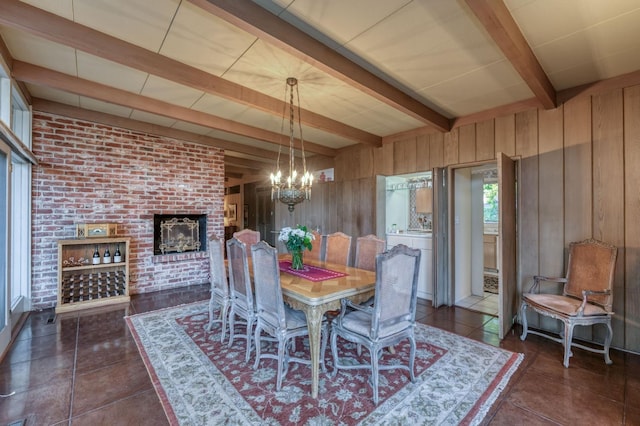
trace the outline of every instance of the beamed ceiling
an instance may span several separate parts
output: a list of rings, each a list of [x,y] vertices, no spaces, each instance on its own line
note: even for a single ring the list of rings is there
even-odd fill
[[[376,146],[414,132],[449,131],[456,126],[533,107],[551,109],[581,92],[624,84],[640,84],[640,1],[634,0],[172,0],[0,0],[0,50],[11,73],[37,110],[93,120],[224,148],[227,177],[233,183],[264,178],[281,145],[288,145],[288,137],[282,137],[285,79],[293,75],[300,83],[304,145],[307,155],[335,156],[341,149],[357,144]]]

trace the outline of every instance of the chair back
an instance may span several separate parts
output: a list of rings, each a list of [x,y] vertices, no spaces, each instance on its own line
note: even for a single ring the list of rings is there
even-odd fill
[[[246,245],[235,237],[227,241],[227,256],[229,275],[229,281],[230,293],[232,301],[240,309],[252,310],[254,305],[250,274],[249,274]]]
[[[312,244],[312,249],[304,254],[305,258],[317,260],[322,260],[323,241],[324,237],[318,232],[314,230],[315,231],[311,231],[314,237]]]
[[[325,260],[326,262],[344,265],[349,265],[351,249],[351,243],[352,237],[341,232],[337,232],[332,234],[327,235],[325,239]]]
[[[570,243],[566,281],[563,294],[582,299],[582,290],[613,290],[613,285],[617,251],[616,247],[594,239],[590,239],[579,242]],[[601,306],[609,312],[612,308],[612,294],[607,295],[588,295],[588,301]]]
[[[357,238],[356,245],[356,252],[355,267],[357,268],[371,271],[375,271],[376,263],[376,256],[385,251],[385,241],[376,237],[377,236],[371,234],[366,236]]]
[[[417,290],[419,265],[421,253],[419,249],[412,249],[402,243],[385,252],[376,256],[376,283],[370,337],[375,340],[380,337],[384,337],[405,329],[414,325],[417,302]]]
[[[260,241],[260,232],[249,229],[244,229],[233,233],[233,237],[241,241],[246,244],[248,250],[247,255],[251,255],[250,251],[250,247]]]
[[[263,240],[251,247],[254,276],[255,297],[257,316],[274,328],[286,329],[286,316],[280,281],[280,273],[278,261],[277,249],[271,246]]]
[[[209,246],[210,272],[211,290],[220,296],[226,298],[229,294],[229,286],[224,261],[224,251],[223,240],[215,236],[213,236],[209,241]]]

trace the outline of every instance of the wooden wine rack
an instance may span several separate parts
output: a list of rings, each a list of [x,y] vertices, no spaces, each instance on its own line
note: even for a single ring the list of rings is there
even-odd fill
[[[58,293],[56,313],[66,312],[117,303],[129,302],[129,254],[130,238],[126,237],[74,239],[58,241]],[[97,246],[101,256],[108,247],[113,259],[116,248],[120,249],[122,261],[115,263],[108,263],[92,264],[92,254]]]

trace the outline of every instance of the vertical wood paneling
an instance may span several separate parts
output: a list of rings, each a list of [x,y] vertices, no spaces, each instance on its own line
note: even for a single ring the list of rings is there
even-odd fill
[[[393,175],[394,159],[394,144],[386,143],[388,144],[384,144],[379,148],[375,148],[374,152],[375,174],[380,175],[388,176]]]
[[[494,120],[487,120],[476,124],[476,160],[480,161],[483,160],[490,160],[495,158],[495,129]]]
[[[595,238],[617,246],[618,252],[613,293],[613,312],[621,312],[624,308],[624,261],[625,255],[624,220],[624,173],[623,112],[623,98],[621,89],[592,97],[593,151],[593,234]],[[611,323],[616,330],[624,330],[624,318],[619,315],[614,315]],[[612,345],[621,347],[624,343],[624,333],[614,333]],[[601,328],[594,328],[593,332],[597,335],[604,335]],[[633,167],[638,165],[629,165]]]
[[[429,135],[430,155],[430,166],[432,169],[438,167],[444,167],[444,134],[439,132],[437,133],[433,133]]]
[[[459,163],[465,163],[472,162],[476,161],[476,131],[475,124],[470,124],[459,127]]]
[[[565,194],[565,248],[570,242],[578,241],[591,237],[592,200],[591,181],[592,172],[591,163],[592,152],[591,147],[591,99],[587,97],[580,97],[572,100],[564,104],[564,136]]]
[[[589,96],[569,101],[564,105],[565,137],[564,161],[565,167],[565,227],[565,266],[567,259],[569,242],[578,241],[592,237],[592,165],[591,101]],[[578,327],[575,332],[576,337],[590,339],[590,330],[583,327]]]
[[[501,152],[511,157],[515,156],[515,115],[511,115],[499,117],[495,119],[495,152]]]
[[[429,135],[422,135],[417,137],[416,144],[416,171],[425,171],[431,169],[430,162],[430,150]]]
[[[458,132],[458,128],[444,134],[444,162],[443,166],[458,164],[459,162],[459,151]]]
[[[563,255],[564,245],[564,187],[559,183],[563,182],[564,170],[563,141],[563,111],[561,107],[556,109],[539,112],[539,188],[540,250],[539,254],[540,262],[540,274],[548,276],[563,276],[565,272]]]
[[[515,140],[516,154],[521,157],[520,165],[519,198],[520,212],[519,239],[527,244],[520,244],[519,259],[520,270],[519,272],[521,287],[529,288],[533,276],[539,273],[539,240],[538,211],[539,207],[538,190],[539,183],[538,178],[538,141],[537,110],[530,110],[516,114],[515,121]]]
[[[415,137],[408,140],[401,141],[394,143],[394,174],[402,174],[411,173],[416,171],[416,140]]]
[[[625,250],[624,254],[625,262],[625,303],[624,307],[625,329],[625,337],[624,348],[634,352],[640,352],[640,291],[638,291],[640,272],[640,169],[640,100],[640,85],[624,90],[624,128],[625,194]]]

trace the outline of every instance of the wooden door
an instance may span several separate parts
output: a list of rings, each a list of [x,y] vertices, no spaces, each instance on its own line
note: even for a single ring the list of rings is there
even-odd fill
[[[516,183],[515,162],[501,152],[497,153],[498,175],[499,205],[499,228],[498,245],[499,267],[499,304],[498,308],[500,325],[498,338],[503,339],[512,326],[514,317],[517,312],[517,303],[516,226]]]
[[[433,198],[432,237],[433,247],[432,252],[433,290],[432,303],[434,307],[451,304],[450,291],[449,260],[449,216],[447,170],[446,168],[435,168],[433,171]]]

